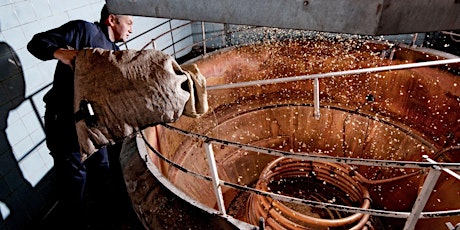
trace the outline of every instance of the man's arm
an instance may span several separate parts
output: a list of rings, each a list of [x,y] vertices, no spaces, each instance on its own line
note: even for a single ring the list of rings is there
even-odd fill
[[[46,61],[46,60],[57,59],[61,61],[66,64],[71,64],[71,63],[75,56],[77,51],[71,50],[74,45],[79,42],[80,37],[78,33],[82,31],[81,24],[75,21],[73,21],[65,24],[60,27],[36,34],[28,44],[27,48],[31,54],[40,59]]]
[[[72,50],[60,48],[53,53],[54,58],[55,58],[64,63],[72,67],[73,69],[73,60],[75,59],[77,52],[77,51],[72,49]]]

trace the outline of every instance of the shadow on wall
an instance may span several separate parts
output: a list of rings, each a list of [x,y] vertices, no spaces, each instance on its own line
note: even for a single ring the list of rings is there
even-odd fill
[[[20,61],[15,52],[6,42],[0,42],[0,123],[1,127],[0,142],[0,212],[1,223],[0,226],[4,226],[8,229],[23,229],[24,225],[31,222],[23,219],[26,217],[31,218],[33,215],[31,206],[35,197],[31,197],[31,192],[33,188],[29,182],[25,179],[7,137],[6,132],[8,115],[10,111],[16,108],[24,101],[25,93],[25,82],[22,67]]]

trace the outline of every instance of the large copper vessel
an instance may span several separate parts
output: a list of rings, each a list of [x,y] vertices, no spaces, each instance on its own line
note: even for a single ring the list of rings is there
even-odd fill
[[[224,141],[212,146],[220,180],[249,187],[310,200],[397,212],[411,212],[431,167],[421,168],[351,164],[347,162],[328,164],[315,161],[296,161],[291,166],[301,168],[290,173],[291,177],[276,173],[279,157],[233,146],[225,145],[225,141],[309,156],[328,156],[352,159],[384,160],[406,162],[427,162],[423,156],[440,163],[460,163],[460,82],[458,64],[447,64],[394,70],[336,74],[330,77],[322,74],[448,59],[452,56],[426,49],[415,49],[383,42],[379,43],[345,38],[317,38],[268,41],[243,46],[226,48],[192,60],[207,79],[210,111],[198,119],[183,117],[170,125],[186,132],[180,132],[168,126],[160,125],[144,129],[145,141],[141,137],[126,140],[122,157],[125,179],[133,205],[145,226],[152,229],[248,229],[258,226],[259,217],[264,217],[266,229],[276,229],[288,221],[302,225],[298,217],[274,217],[283,212],[281,206],[270,207],[274,202],[251,192],[221,185],[226,214],[219,212],[219,201],[211,181],[198,177],[192,173],[212,176],[205,148],[208,142],[204,137]],[[460,209],[460,180],[442,171],[422,212],[454,210]],[[403,229],[407,219],[368,215],[364,221],[361,216],[340,226],[306,224],[303,228],[320,229],[348,229],[355,225],[357,229]],[[320,219],[341,219],[351,215],[342,212],[308,208],[286,203],[284,212],[313,216]],[[454,216],[417,219],[415,229],[447,229],[447,223],[455,224],[460,222],[460,216]],[[290,78],[294,76],[319,76],[318,80],[313,79],[270,82],[270,79]],[[231,88],[231,84],[260,81],[264,83]],[[181,167],[176,167],[160,158],[158,153]],[[326,190],[321,184],[328,184],[335,188]],[[315,174],[324,173],[322,179]]]

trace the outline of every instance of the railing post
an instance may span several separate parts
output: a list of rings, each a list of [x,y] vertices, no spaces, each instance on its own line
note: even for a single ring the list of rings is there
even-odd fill
[[[219,180],[215,159],[214,154],[212,148],[212,144],[208,142],[204,142],[205,149],[207,156],[209,166],[213,185],[217,203],[220,211],[223,215],[226,215],[226,212],[223,197],[220,182],[220,178]]]
[[[263,217],[259,217],[259,230],[265,230],[265,221]]]
[[[414,48],[417,46],[416,43],[418,35],[418,33],[414,33],[413,36],[413,38],[411,43],[411,47]]]
[[[156,46],[154,38],[153,40],[152,38],[151,42],[153,49],[156,50]]]
[[[231,41],[231,36],[229,35],[230,27],[228,23],[224,23],[223,32],[223,39],[224,47],[231,46],[232,42]]]
[[[174,58],[176,58],[176,55],[175,44],[173,32],[172,25],[171,21],[173,20],[169,20],[170,35],[172,43],[171,41],[171,43],[172,45]]]
[[[206,35],[205,28],[205,24],[202,20],[201,25],[202,32],[203,50],[203,55],[207,54],[206,53]]]
[[[320,113],[319,90],[319,80],[318,78],[314,78],[314,83],[313,81],[314,87],[314,115],[317,120],[319,120],[321,115]]]
[[[430,196],[433,189],[436,184],[441,172],[441,170],[439,167],[434,165],[430,170],[426,178],[422,188],[419,193],[411,212],[405,224],[404,229],[405,230],[410,230],[414,229],[417,222],[419,218],[420,214],[425,206]]]

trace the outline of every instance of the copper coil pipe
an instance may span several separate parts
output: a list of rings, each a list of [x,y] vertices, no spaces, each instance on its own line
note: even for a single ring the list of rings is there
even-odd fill
[[[267,223],[267,227],[268,225],[271,229],[278,230],[285,230],[286,228],[278,223],[278,221],[272,218],[269,218],[266,223]]]
[[[279,212],[273,208],[269,210],[270,218],[274,219],[275,222],[276,220],[277,226],[276,224],[277,229],[284,229],[301,230],[305,230],[312,229],[301,224],[296,223],[290,220],[284,216],[282,212]],[[269,226],[272,227],[274,226]]]
[[[254,197],[256,196],[249,196],[247,201],[246,210],[247,218],[249,223],[256,223],[256,221],[254,218],[258,219],[259,217],[263,217],[266,221],[266,215],[259,214],[259,212],[256,212],[255,209],[261,206],[256,206],[252,205],[253,202],[257,202],[253,200],[257,199]],[[249,213],[258,213],[255,215],[249,215]],[[249,211],[252,209],[252,212]]]
[[[362,194],[362,187],[360,186],[356,187],[356,189],[349,189],[349,184],[354,182],[355,184],[356,180],[354,180],[350,177],[348,175],[344,177],[343,175],[338,177],[334,175],[333,179],[329,177],[329,171],[324,170],[316,169],[316,176],[322,180],[330,184],[334,184],[337,187],[347,192],[352,194],[356,192],[359,196]],[[299,175],[298,171],[296,171],[297,167],[293,166],[289,172],[285,168],[282,173],[277,170],[276,169],[276,173],[272,173],[271,175],[265,175],[269,177],[273,177],[277,176],[280,174],[283,176],[279,178],[297,178],[306,177],[303,175]],[[266,179],[267,181],[267,178],[263,178],[260,182],[258,186],[265,190],[268,190],[267,184]],[[260,183],[263,181],[265,181],[265,183]],[[293,171],[295,172],[290,172]],[[341,183],[336,183],[339,182]]]
[[[268,210],[269,215],[279,221],[279,225],[286,227],[290,229],[306,229],[299,224],[293,222],[283,216],[282,214],[286,214],[290,217],[308,224],[313,225],[332,227],[342,226],[354,223],[361,218],[361,221],[355,226],[351,229],[360,229],[365,225],[368,220],[369,216],[368,214],[365,215],[358,213],[351,216],[339,219],[331,220],[324,219],[307,216],[292,210],[281,204],[280,202],[270,199],[260,199],[262,205],[257,207],[257,213],[262,214],[261,206],[263,206],[265,210]],[[368,208],[370,205],[369,199],[365,199],[365,204],[362,205],[362,208]],[[272,202],[268,201],[272,200]]]
[[[266,201],[264,200],[259,201],[258,196],[252,196],[256,198],[252,200],[251,201],[250,205],[247,205],[250,207],[249,214],[253,213],[255,215],[248,215],[251,222],[249,223],[257,223],[259,217],[262,217],[267,220],[268,218],[268,209],[265,209],[266,205],[257,205],[260,203]]]
[[[315,171],[316,177],[330,184],[337,185],[335,186],[351,194],[355,193],[360,195],[362,192],[361,185],[356,189],[349,189],[350,184],[356,183],[356,181],[347,174],[338,175],[340,174],[333,174],[337,176],[330,177],[330,171],[319,168],[314,169],[316,170],[307,169],[303,171]],[[305,169],[297,165],[284,165],[281,171],[277,169],[273,172],[272,170],[270,174],[265,174],[266,178],[262,178],[262,182],[268,178],[276,178],[276,176],[283,175],[279,178],[295,178],[308,177],[305,175],[299,174],[299,169]],[[269,190],[266,184],[259,183],[260,187],[265,190]]]
[[[259,216],[264,216],[265,219],[269,218],[273,218],[279,221],[281,223],[277,223],[277,226],[285,226],[282,228],[274,228],[277,229],[284,229],[284,227],[291,229],[305,229],[301,224],[295,223],[286,218],[281,214],[291,214],[291,210],[287,208],[282,205],[280,206],[278,202],[271,199],[270,198],[266,199],[262,198],[260,201],[262,205],[260,206],[256,206],[254,211],[257,213],[254,217]],[[360,229],[359,226],[363,225],[367,222],[369,215],[365,215],[365,220],[361,220],[360,223],[356,229]],[[311,218],[314,220],[309,222],[303,221],[304,223],[308,223],[311,225],[321,225],[314,221],[318,219]],[[340,223],[332,224],[329,223],[329,225],[323,225],[329,227],[336,226],[340,226],[345,225]],[[287,215],[293,218],[299,217],[299,213],[293,215]],[[323,219],[319,219],[325,222],[331,222]],[[356,222],[351,220],[350,223]],[[280,209],[279,213],[276,209]],[[269,217],[265,214],[268,213]],[[276,202],[276,204],[271,202]],[[272,205],[269,204],[272,203]],[[254,221],[254,219],[251,220]],[[257,203],[257,198],[256,201]]]
[[[351,228],[349,229],[352,230],[364,230],[364,228],[366,225],[369,219],[370,215],[371,214],[364,214],[363,218],[361,218],[361,220],[357,223],[359,224],[357,224]]]
[[[350,199],[356,201],[363,200],[361,208],[368,209],[370,205],[369,193],[366,188],[361,185],[359,178],[353,179],[350,174],[351,169],[338,164],[302,161],[284,158],[279,158],[270,163],[262,172],[259,180],[255,187],[259,189],[269,191],[268,184],[276,178],[281,179],[304,178],[308,178],[310,174],[314,174],[316,178],[332,185],[340,189],[348,195]],[[359,229],[363,228],[369,219],[369,215],[358,213],[339,219],[325,219],[312,217],[298,212],[289,208],[280,202],[267,197],[251,194],[249,201],[249,218],[251,222],[261,216],[265,216],[269,225],[276,222],[276,229],[282,229],[286,228],[291,229],[306,229],[305,227],[288,219],[287,217],[299,222],[311,225],[333,227],[342,226],[352,224],[359,220],[358,224],[352,227],[352,229]]]
[[[336,177],[332,178],[324,177],[323,176],[328,174],[324,174],[318,173],[318,179],[323,181],[329,184],[333,185],[338,188],[350,195],[350,198],[353,198],[353,201],[357,201],[361,199],[362,198],[361,196],[363,192],[363,188],[362,186],[358,186],[350,187],[349,185],[354,183],[356,181],[344,180],[342,179],[344,178]],[[262,183],[258,184],[257,188],[261,189],[262,190],[268,191],[269,189],[267,182]],[[292,176],[290,177],[282,177],[285,178],[301,178],[303,177],[298,177],[290,175]]]
[[[280,209],[282,213],[283,213],[291,217],[303,222],[322,226],[335,227],[351,224],[357,221],[362,218],[364,214],[360,213],[356,213],[350,216],[338,219],[326,219],[311,217],[295,211],[289,208],[278,201],[275,201],[272,203],[273,207]],[[370,202],[368,199],[364,199],[364,201],[360,208],[366,209],[370,207]]]
[[[266,219],[267,225],[274,229],[286,229],[286,228],[295,230],[299,230],[312,229],[310,228],[294,222],[293,222],[282,215],[282,212],[280,212],[272,205],[263,205],[258,207],[258,209],[256,209],[257,213],[262,214],[260,213],[262,210],[262,213],[266,213]],[[275,200],[269,198],[267,199],[263,199],[261,202],[265,203],[274,201]]]

